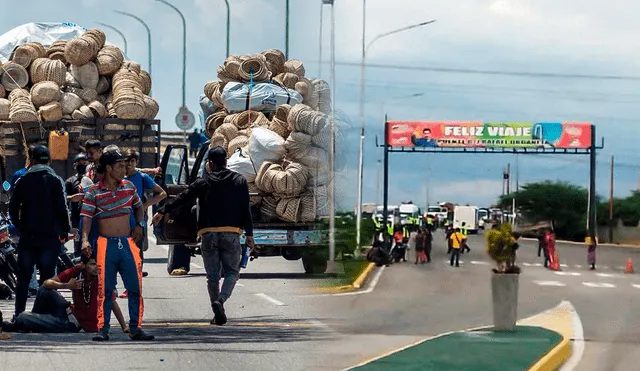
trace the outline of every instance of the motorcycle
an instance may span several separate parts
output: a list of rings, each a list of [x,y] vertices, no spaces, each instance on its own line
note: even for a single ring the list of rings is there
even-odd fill
[[[15,292],[17,285],[17,277],[18,267],[16,246],[15,242],[12,238],[10,231],[12,225],[11,224],[8,217],[4,213],[0,213],[0,280],[4,281],[9,288],[14,292]]]

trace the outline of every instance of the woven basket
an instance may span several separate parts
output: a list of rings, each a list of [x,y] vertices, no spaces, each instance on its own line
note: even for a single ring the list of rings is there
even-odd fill
[[[146,119],[151,120],[155,119],[159,111],[159,105],[157,101],[156,101],[152,98],[146,95],[143,95],[142,97],[145,104],[145,112],[143,118]]]
[[[316,146],[326,150],[329,150],[331,135],[331,130],[330,132],[331,126],[329,125],[325,125],[319,132],[319,133],[313,136],[312,137],[312,143]]]
[[[66,74],[67,72],[65,64],[59,60],[50,60],[46,62],[43,62],[43,66],[44,72],[43,81],[51,81],[55,82],[58,86],[62,87],[66,81]]]
[[[248,182],[248,187],[249,193],[260,193],[260,189],[256,186],[254,182]],[[254,206],[258,204],[262,201],[262,197],[260,196],[250,196],[250,206]]]
[[[81,36],[90,39],[95,42],[96,51],[95,49],[96,54],[105,44],[106,40],[106,34],[102,31],[99,29],[89,29]]]
[[[236,126],[230,123],[224,123],[218,127],[215,131],[216,134],[220,134],[222,135],[229,141],[234,138],[238,135],[238,130]]]
[[[311,147],[305,156],[298,158],[299,162],[307,167],[311,169],[320,169],[324,167],[328,164],[329,160],[328,151],[315,147]]]
[[[276,117],[271,122],[269,126],[269,129],[274,132],[281,136],[282,138],[286,140],[289,136],[291,132],[288,128],[288,124],[285,122],[281,120]]]
[[[228,147],[228,141],[223,135],[218,133],[214,133],[211,137],[210,144],[210,148],[214,147],[219,146],[225,149],[225,151]]]
[[[271,196],[263,197],[260,209],[263,220],[267,222],[272,221],[277,219],[276,208],[278,204],[279,200],[278,198]]]
[[[227,158],[230,158],[237,149],[242,148],[248,145],[249,141],[249,138],[245,136],[238,136],[229,141],[227,153]]]
[[[98,94],[101,95],[106,93],[109,92],[110,88],[110,83],[108,79],[104,76],[100,76],[96,89],[95,89]]]
[[[273,76],[275,76],[283,72],[284,72],[284,66],[286,61],[286,57],[282,51],[275,49],[270,49],[262,52],[262,54],[265,58],[267,62],[267,66]]]
[[[329,214],[329,205],[328,190],[327,186],[321,186],[319,187],[311,188],[312,193],[313,192],[316,204],[316,211],[317,217],[328,216]]]
[[[297,160],[302,158],[308,155],[311,148],[311,143],[312,137],[304,133],[298,132],[292,132],[287,139],[284,144],[286,151],[288,157]]]
[[[145,71],[146,70],[141,70],[139,74],[142,85],[142,88],[143,94],[148,95],[151,93],[152,87],[152,81],[149,72]]]
[[[10,95],[11,104],[9,116],[10,121],[15,122],[38,122],[38,116],[35,108],[31,102],[27,92],[26,96],[22,94],[16,95],[12,97]]]
[[[268,82],[271,78],[271,73],[268,68],[266,59],[263,55],[259,54],[250,57],[245,60],[240,64],[240,68],[238,74],[241,80],[245,82]]]
[[[10,101],[6,99],[2,98],[0,98],[0,121],[2,121],[9,120],[10,108]]]
[[[267,172],[263,180],[268,181],[269,179],[268,172],[271,171],[275,172],[271,185],[271,187],[275,193],[292,197],[298,196],[304,189],[306,185],[308,176],[305,168],[301,165],[297,163],[289,163],[284,169],[278,165],[271,167]]]
[[[207,117],[206,121],[205,126],[206,135],[210,138],[217,129],[223,126],[225,117],[227,116],[225,111],[222,108],[211,115]],[[227,130],[234,130],[235,133],[237,133],[237,128],[232,124],[228,124],[230,129],[224,129]],[[221,133],[227,138],[233,138],[231,136],[227,137],[222,131]]]
[[[294,59],[293,59],[286,61],[284,67],[284,71],[289,73],[293,73],[299,76],[300,77],[304,77],[306,72],[303,64],[300,60]]]
[[[274,77],[274,80],[280,84],[290,89],[294,89],[296,84],[297,82],[298,84],[300,77],[293,73],[282,73]]]
[[[238,114],[228,115],[229,122],[233,123],[238,129],[246,129],[250,127],[265,126],[265,127],[269,125],[269,121],[262,112],[254,111],[244,111]],[[225,122],[227,121],[225,118]]]
[[[315,91],[318,95],[318,110],[323,113],[327,115],[331,113],[331,93],[330,88],[327,82],[323,80],[318,79],[314,79],[312,82]]]
[[[213,81],[207,83],[204,88],[204,92],[207,97],[213,102],[216,107],[220,108],[224,108],[224,103],[222,100],[222,94],[224,87],[226,84],[225,82],[217,81]]]
[[[301,203],[300,207],[301,209],[300,218],[299,222],[312,222],[316,220],[317,214],[317,205],[315,195],[311,192],[305,192],[301,197]]]
[[[94,117],[99,118],[106,118],[108,114],[108,112],[104,104],[96,100],[91,102],[87,105],[92,112]]]
[[[146,108],[145,103],[141,89],[135,87],[127,88],[122,87],[114,92],[114,97],[113,104],[115,112],[118,118],[127,119],[140,119],[144,116]]]
[[[297,197],[296,198],[282,199],[278,204],[276,209],[276,213],[279,218],[284,221],[291,222],[295,223],[300,221],[300,213],[301,199]]]
[[[328,117],[321,112],[315,111],[308,106],[299,104],[293,107],[290,112],[288,122],[293,125],[294,130],[306,133],[310,135],[317,135],[323,127],[327,125],[328,121]]]
[[[35,107],[40,107],[52,102],[59,102],[62,96],[62,93],[59,87],[55,82],[49,81],[45,81],[34,84],[30,92],[31,100]]]
[[[46,52],[40,43],[27,43],[18,47],[13,54],[11,60],[16,63],[21,65],[27,69],[33,61],[38,58],[46,57]]]
[[[5,98],[6,94],[6,92],[3,86],[1,84],[0,87],[0,99]]]
[[[100,77],[97,66],[93,62],[89,62],[81,66],[72,65],[70,68],[70,72],[73,76],[80,84],[84,89],[96,89],[98,84],[99,78]]]
[[[220,66],[219,66],[217,70],[217,76],[221,81],[226,82],[230,82],[238,80],[236,77],[229,74],[224,67]]]
[[[66,60],[64,56],[65,47],[67,42],[66,40],[57,40],[52,43],[52,45],[46,50],[46,54],[45,57],[51,59],[57,60],[61,57],[63,62],[66,64]]]
[[[67,88],[68,92],[70,92],[74,93],[80,97],[85,104],[87,104],[98,99],[98,94],[96,90],[88,88],[89,89],[75,88]]]
[[[82,99],[73,93],[63,93],[61,100],[60,100],[63,112],[63,115],[69,115],[73,113],[73,112],[81,107],[83,103]]]
[[[95,61],[98,71],[101,76],[110,76],[117,72],[121,67],[124,61],[124,57],[120,49],[114,46],[109,45],[105,45],[98,53]]]
[[[29,91],[28,91],[24,89],[15,89],[10,92],[10,93],[8,97],[12,104],[17,102],[18,100],[22,100],[26,99],[30,101]]]
[[[96,57],[97,51],[94,49],[96,45],[93,41],[88,38],[81,37],[77,37],[65,43],[65,48],[64,52],[65,60],[72,65],[81,66],[92,61]]]
[[[3,86],[6,91],[11,91],[17,89],[21,89],[27,86],[29,79],[28,72],[23,66],[12,62],[10,62],[5,64],[0,68],[3,72],[0,78],[0,82]]]

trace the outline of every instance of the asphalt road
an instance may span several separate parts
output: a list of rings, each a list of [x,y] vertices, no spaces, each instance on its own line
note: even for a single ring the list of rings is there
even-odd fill
[[[91,342],[92,334],[12,334],[12,340],[0,340],[0,363],[2,370],[87,370],[90,362],[92,370],[212,370],[325,370],[322,348],[333,339],[332,330],[319,319],[309,316],[307,309],[308,298],[300,296],[300,291],[309,285],[300,261],[290,262],[280,258],[261,258],[253,262],[244,270],[232,297],[225,306],[229,322],[224,328],[208,325],[212,315],[206,290],[206,280],[200,257],[194,260],[189,277],[170,277],[166,272],[166,250],[152,245],[145,257],[145,270],[150,273],[143,283],[145,306],[143,329],[157,337],[152,344],[131,342],[121,331],[114,316],[112,320],[112,341],[101,344]],[[0,309],[8,318],[13,312],[13,301],[0,301]],[[118,299],[127,319],[126,299]]]
[[[443,239],[439,233],[435,243],[432,263],[425,265],[413,265],[414,254],[410,253],[408,263],[394,264],[384,269],[374,289],[368,293],[356,295],[327,295],[318,297],[324,304],[316,306],[319,315],[329,318],[325,322],[334,322],[342,340],[335,343],[343,350],[340,356],[332,357],[337,365],[347,366],[350,359],[363,360],[426,337],[454,330],[460,330],[492,324],[491,293],[490,280],[492,264],[485,253],[482,236],[470,236],[471,253],[462,255],[461,268],[450,267]],[[585,246],[558,243],[562,272],[552,272],[542,267],[543,259],[537,257],[537,242],[522,240],[517,262],[524,270],[520,276],[519,317],[525,318],[553,307],[563,300],[569,300],[575,307],[583,323],[586,344],[584,356],[576,370],[635,370],[640,361],[638,346],[640,318],[635,310],[640,307],[640,275],[623,273],[628,257],[640,263],[640,249],[599,246],[596,271],[588,271]],[[359,347],[357,343],[367,343],[365,348]]]

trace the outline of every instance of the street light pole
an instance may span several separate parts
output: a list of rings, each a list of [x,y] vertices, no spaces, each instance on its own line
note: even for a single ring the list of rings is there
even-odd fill
[[[288,60],[289,56],[289,38],[290,16],[290,0],[286,0],[285,8],[285,56]]]
[[[128,45],[127,40],[124,34],[118,29],[117,28],[105,23],[100,22],[96,22],[96,23],[101,25],[112,30],[120,35],[123,40],[124,54],[127,55],[128,53]]]
[[[229,2],[228,0],[224,0],[226,5],[227,14],[226,35],[226,57],[228,58],[230,55],[230,7]]]
[[[133,14],[121,11],[116,10],[115,12],[122,15],[132,18],[136,20],[143,25],[146,30],[147,34],[148,52],[148,71],[152,81],[153,81],[152,66],[152,44],[151,31],[149,27],[146,22],[145,22],[139,17]],[[152,95],[150,91],[150,96]]]
[[[363,29],[362,52],[360,68],[360,99],[359,110],[360,132],[358,167],[358,203],[356,208],[357,212],[357,223],[356,230],[357,248],[359,251],[360,243],[362,216],[363,176],[363,153],[365,130],[364,108],[365,102],[365,62],[368,50],[374,42],[382,38],[398,33],[427,25],[435,22],[435,20],[428,21],[408,26],[385,33],[379,35],[374,38],[367,44],[365,44],[365,21],[363,18]],[[366,5],[366,0],[363,0],[363,7]],[[366,14],[364,8],[363,15]]]
[[[322,74],[322,62],[323,62],[322,58],[323,36],[323,15],[324,3],[320,2],[321,7],[320,8],[320,19],[319,40],[319,58],[318,63],[319,67],[317,78],[320,79]]]
[[[182,107],[186,107],[186,33],[187,35],[186,19],[182,13],[177,7],[165,0],[155,0],[172,8],[180,17],[182,21],[183,27],[183,56],[182,79]],[[187,138],[186,129],[183,132],[183,143],[186,145]]]

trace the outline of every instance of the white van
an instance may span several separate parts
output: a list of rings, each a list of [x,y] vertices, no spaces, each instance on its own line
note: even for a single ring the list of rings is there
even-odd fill
[[[478,232],[478,206],[454,206],[454,213],[453,228],[462,228],[462,222],[465,222],[465,225],[468,231],[468,233],[473,234]]]

